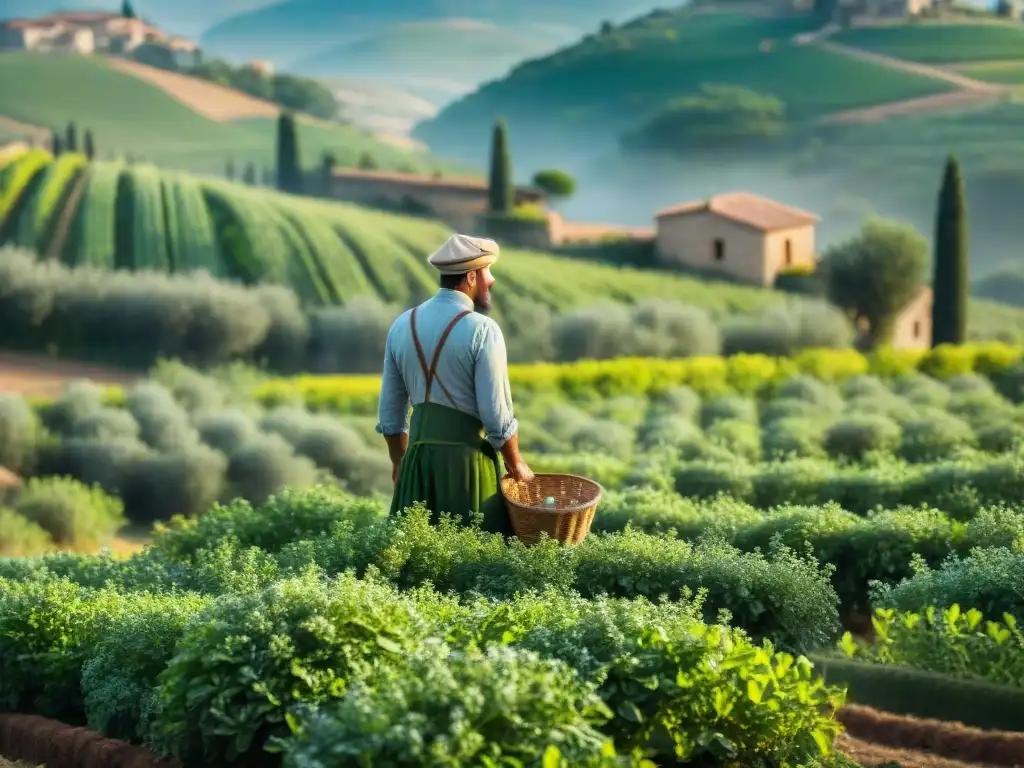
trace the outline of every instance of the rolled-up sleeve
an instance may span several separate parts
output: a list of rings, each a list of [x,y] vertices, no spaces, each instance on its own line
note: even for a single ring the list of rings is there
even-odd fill
[[[488,322],[478,331],[475,345],[475,391],[480,417],[487,439],[497,450],[518,431],[518,423],[514,416],[510,385],[508,375],[507,353],[502,333],[496,323]]]
[[[392,341],[392,333],[389,333],[386,342],[378,412],[377,432],[384,435],[393,435],[408,431],[409,393],[394,355]]]

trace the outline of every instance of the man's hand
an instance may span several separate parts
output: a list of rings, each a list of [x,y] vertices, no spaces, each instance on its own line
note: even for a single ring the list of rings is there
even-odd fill
[[[507,474],[516,480],[522,482],[532,481],[535,477],[534,473],[524,461],[520,461],[512,465],[508,469]]]

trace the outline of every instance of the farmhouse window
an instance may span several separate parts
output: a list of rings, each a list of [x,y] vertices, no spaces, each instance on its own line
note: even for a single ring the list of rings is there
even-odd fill
[[[913,325],[913,337],[916,339],[920,337],[921,333],[921,325],[920,321],[915,321]]]
[[[786,266],[791,266],[793,261],[792,252],[792,243],[791,239],[786,238],[784,245],[784,262]]]
[[[715,261],[720,262],[724,260],[725,254],[725,245],[724,240],[720,238],[715,238],[713,245],[713,257]]]

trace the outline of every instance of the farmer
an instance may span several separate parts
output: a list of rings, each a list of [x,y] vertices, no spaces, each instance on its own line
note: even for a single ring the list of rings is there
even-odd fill
[[[508,377],[506,347],[498,324],[486,316],[491,307],[490,290],[495,281],[489,268],[499,257],[499,246],[492,240],[454,234],[428,261],[440,274],[440,290],[432,298],[400,316],[390,328],[386,342],[377,431],[384,435],[389,451],[395,488],[391,508],[392,516],[417,502],[425,502],[435,522],[444,511],[468,524],[471,514],[482,513],[484,530],[514,535],[497,483],[502,474],[502,457],[509,474],[520,480],[533,480],[533,474],[520,455]],[[410,399],[413,405],[410,425],[407,419]]]

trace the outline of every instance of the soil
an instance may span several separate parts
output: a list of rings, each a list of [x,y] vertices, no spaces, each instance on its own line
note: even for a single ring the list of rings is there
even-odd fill
[[[891,762],[903,768],[1012,768],[1024,765],[1024,734],[979,731],[959,724],[889,715],[866,707],[848,706],[839,713],[839,719],[848,729],[835,744],[838,750],[861,765],[872,767]],[[180,768],[172,763],[157,759],[144,749],[121,741],[102,738],[99,734],[33,715],[0,714],[0,754],[7,755],[8,759],[0,758],[0,768],[33,768],[41,762],[48,768]]]
[[[101,385],[126,385],[139,378],[140,374],[91,364],[54,359],[36,355],[0,352],[0,392],[10,392],[24,396],[52,398],[58,397],[67,383],[76,379],[89,379]]]
[[[242,92],[190,76],[153,67],[129,60],[115,57],[104,57],[103,61],[111,68],[143,80],[159,88],[194,111],[216,122],[222,122],[250,118],[277,118],[281,108],[271,102],[256,98]]]
[[[848,734],[844,734],[837,740],[836,749],[849,758],[862,766],[876,766],[888,763],[896,763],[902,768],[991,768],[990,764],[978,763],[969,763],[947,759],[931,754],[877,745],[852,738]]]
[[[939,757],[976,766],[1003,766],[1010,768],[1024,765],[1024,733],[985,731],[953,722],[946,722],[893,715],[866,707],[852,705],[844,708],[838,713],[838,719],[845,726],[848,736],[856,740],[869,743],[873,746],[912,751],[922,757]]]

